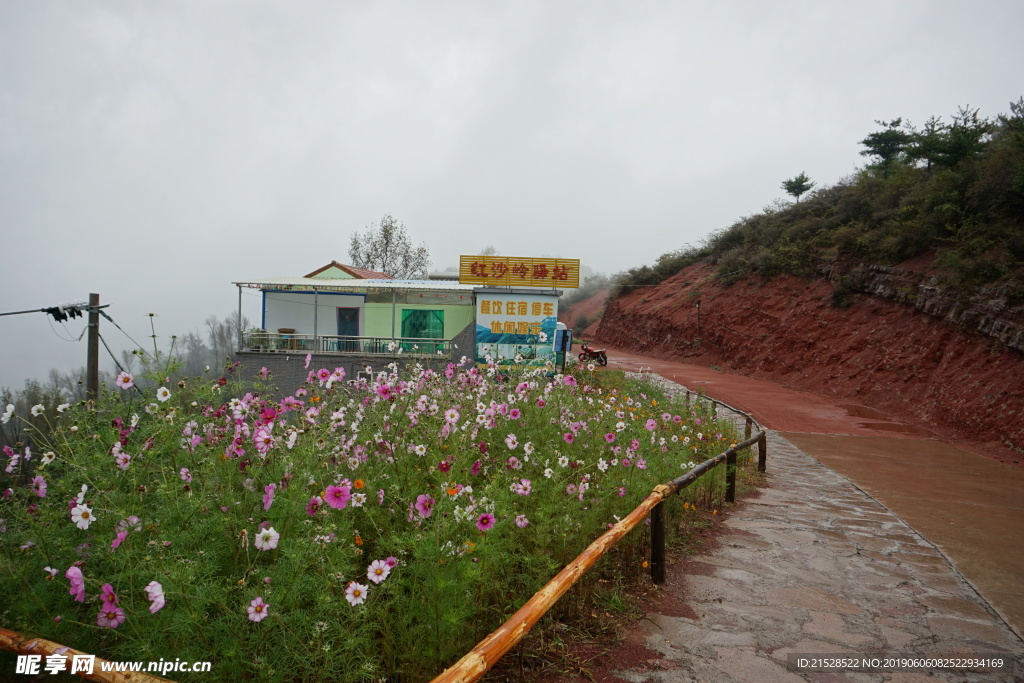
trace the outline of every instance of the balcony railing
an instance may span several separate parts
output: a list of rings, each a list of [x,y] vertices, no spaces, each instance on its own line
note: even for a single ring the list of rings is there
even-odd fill
[[[294,353],[298,352],[324,354],[375,356],[450,356],[452,349],[451,339],[424,338],[326,335],[272,333],[263,331],[247,331],[242,334],[242,350],[281,353]]]

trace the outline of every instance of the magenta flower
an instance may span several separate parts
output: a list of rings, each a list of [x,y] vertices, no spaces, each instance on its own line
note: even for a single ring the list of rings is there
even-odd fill
[[[319,496],[312,496],[309,500],[306,506],[305,510],[310,517],[315,516],[322,506],[325,501]]]
[[[432,514],[432,509],[436,501],[430,496],[426,494],[422,494],[417,497],[415,504],[415,508],[419,515],[424,518],[429,518]]]
[[[577,383],[574,377],[570,375],[565,376],[563,381],[566,386],[577,386]]]
[[[510,410],[508,417],[513,420],[518,420],[521,416],[521,412],[518,408],[514,408]]]
[[[266,618],[267,614],[268,614],[269,604],[265,603],[262,596],[259,596],[252,600],[247,610],[249,620],[255,622],[259,622]]]
[[[331,375],[330,371],[325,368],[321,368],[317,373],[317,379],[321,382],[325,382],[330,379]]]
[[[571,444],[574,440],[574,436],[572,432],[568,432],[564,433],[563,438],[565,442]]]
[[[397,558],[392,556],[385,559],[384,561],[389,567],[393,568],[397,566],[399,562]]]
[[[486,531],[492,528],[495,523],[495,518],[493,514],[489,513],[484,513],[478,517],[476,524],[478,529],[481,531]]]
[[[98,617],[97,622],[100,627],[115,629],[126,619],[123,609],[110,602],[103,602]]]
[[[70,580],[70,585],[69,594],[75,597],[75,601],[84,602],[85,596],[85,587],[84,578],[81,569],[73,565],[66,571],[65,576]]]
[[[605,438],[606,442],[611,443],[613,443],[616,439],[615,433],[611,432],[605,434],[604,438]]]
[[[346,507],[351,497],[351,489],[347,486],[339,486],[329,485],[326,490],[326,501],[329,506],[335,509],[342,509]]]
[[[155,613],[165,606],[165,598],[162,586],[158,581],[152,581],[143,589],[146,591],[148,599],[152,602],[149,609],[151,613]]]
[[[480,472],[482,465],[480,461],[475,461],[471,469],[471,475],[476,476]]]
[[[117,549],[123,542],[127,536],[127,531],[118,531],[115,538],[111,543],[111,549]]]
[[[192,483],[192,477],[189,468],[181,467],[179,474],[181,479],[187,483]]]
[[[47,490],[47,484],[45,480],[42,476],[36,476],[32,481],[32,486],[36,494],[41,498],[45,498]]]
[[[100,595],[102,602],[113,603],[118,603],[119,600],[111,584],[110,583],[106,583],[102,586]]]
[[[441,461],[438,465],[438,470],[445,473],[449,472],[451,467],[450,463],[446,461]]]
[[[265,493],[263,497],[264,509],[268,511],[272,505],[275,497],[276,484],[272,483],[265,487]]]

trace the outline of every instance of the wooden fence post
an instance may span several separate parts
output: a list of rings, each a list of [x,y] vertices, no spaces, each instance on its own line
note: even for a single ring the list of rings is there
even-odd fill
[[[737,459],[736,452],[730,447],[726,452],[726,485],[725,502],[730,503],[735,503],[736,476],[736,463]]]
[[[752,422],[750,417],[748,415],[745,422],[744,441],[749,440],[751,437]]]
[[[758,472],[766,472],[766,434],[762,431],[758,444]]]
[[[650,570],[653,583],[658,584],[665,583],[665,533],[664,502],[659,502],[651,511],[651,555]]]

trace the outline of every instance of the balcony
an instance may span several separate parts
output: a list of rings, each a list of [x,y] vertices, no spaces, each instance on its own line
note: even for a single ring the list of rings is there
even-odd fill
[[[307,353],[336,355],[394,357],[450,357],[452,352],[452,340],[429,338],[407,338],[298,334],[275,333],[256,330],[242,332],[241,351],[285,353]]]

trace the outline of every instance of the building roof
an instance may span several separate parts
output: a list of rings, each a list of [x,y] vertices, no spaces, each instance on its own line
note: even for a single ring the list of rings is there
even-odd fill
[[[325,272],[336,268],[354,279],[392,279],[390,276],[384,273],[348,265],[343,264],[332,260],[332,262],[306,275],[305,278],[333,279],[349,279],[344,276],[335,278]]]
[[[265,290],[320,291],[350,291],[365,292],[369,290],[387,291],[398,290],[462,291],[473,292],[478,286],[448,281],[374,279],[351,279],[306,277],[264,278],[231,282],[237,286]]]

